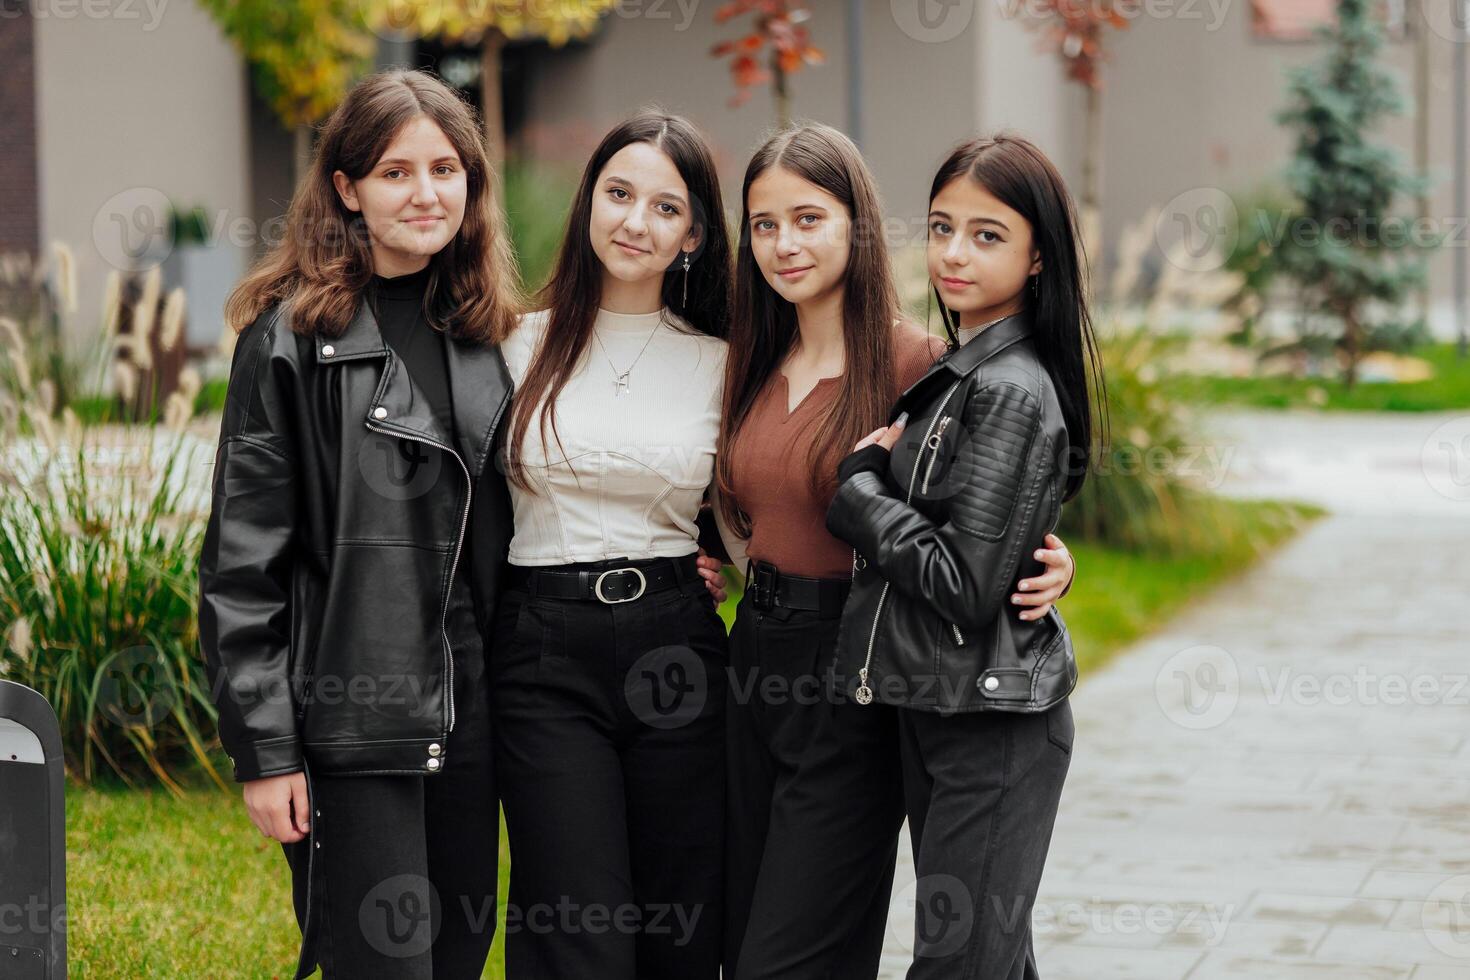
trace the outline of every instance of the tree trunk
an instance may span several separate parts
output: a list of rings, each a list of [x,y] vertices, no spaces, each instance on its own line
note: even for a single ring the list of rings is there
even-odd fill
[[[790,105],[790,99],[787,74],[779,63],[779,55],[772,53],[772,65],[774,81],[773,87],[779,128],[786,129],[791,123]]]
[[[1425,0],[1409,0],[1404,13],[1405,23],[1414,36],[1415,82],[1414,114],[1415,132],[1415,172],[1422,176],[1429,170],[1430,141],[1429,103],[1431,98],[1429,34],[1427,16],[1421,12]],[[1420,314],[1427,324],[1430,314],[1431,296],[1428,276],[1417,290]],[[1417,210],[1424,227],[1430,227],[1431,205],[1429,189],[1424,189],[1417,197]]]
[[[311,125],[303,123],[296,126],[293,132],[293,162],[295,183],[298,187],[306,179],[310,166],[313,147],[312,143],[313,129]]]
[[[483,36],[481,54],[481,108],[485,134],[486,149],[493,172],[499,180],[505,160],[505,137],[501,79],[501,53],[506,41],[505,35],[498,30],[490,29]]]
[[[1350,305],[1342,311],[1343,334],[1342,347],[1346,360],[1344,371],[1344,383],[1347,390],[1351,391],[1357,381],[1358,365],[1362,352],[1362,329],[1356,308]]]
[[[1096,86],[1086,86],[1084,150],[1082,165],[1082,191],[1079,215],[1084,246],[1090,264],[1097,263],[1100,252],[1102,235],[1101,218],[1101,170],[1103,155],[1103,140],[1101,92]]]

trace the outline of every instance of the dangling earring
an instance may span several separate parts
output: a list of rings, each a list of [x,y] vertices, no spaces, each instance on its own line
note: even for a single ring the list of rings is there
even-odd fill
[[[685,251],[683,254],[683,265],[684,277],[683,288],[682,307],[687,309],[687,296],[690,262],[689,252]]]
[[[1031,292],[1034,298],[1038,295],[1039,283],[1039,274],[1031,277]]]

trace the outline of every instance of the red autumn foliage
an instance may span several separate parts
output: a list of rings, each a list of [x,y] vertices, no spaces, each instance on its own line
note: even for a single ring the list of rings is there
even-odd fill
[[[1104,32],[1109,28],[1124,30],[1139,12],[1141,0],[1030,0],[1028,6],[1042,13],[1043,21],[1036,26],[1041,35],[1039,49],[1056,53],[1064,60],[1066,77],[1094,89],[1101,89],[1101,65],[1107,58],[1104,43]]]
[[[730,70],[736,93],[730,103],[738,106],[749,99],[752,88],[775,81],[779,90],[784,90],[785,77],[798,71],[808,64],[819,64],[825,62],[825,53],[810,42],[810,34],[804,24],[812,14],[803,3],[786,0],[729,0],[715,10],[716,23],[723,23],[747,14],[755,16],[751,31],[738,38],[720,42],[711,48],[711,57],[731,57]]]

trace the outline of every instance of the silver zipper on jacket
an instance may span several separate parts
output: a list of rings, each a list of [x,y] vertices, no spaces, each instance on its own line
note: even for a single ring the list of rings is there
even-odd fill
[[[921,492],[927,494],[934,466],[938,458],[938,449],[941,444],[943,435],[951,420],[951,416],[945,416],[940,419],[937,427],[926,440],[925,444],[932,452],[921,487]]]
[[[877,629],[890,584],[885,579],[875,611],[863,667],[859,671],[859,686],[855,692],[855,700],[860,704],[870,704],[873,699],[872,690],[866,685],[872,663]],[[954,383],[944,396],[926,432],[924,440],[916,457],[905,497],[905,505],[911,504],[915,484],[923,457],[923,450],[927,446],[942,413],[947,406],[949,400],[964,378]]]
[[[367,428],[380,433],[397,436],[440,448],[452,455],[460,465],[466,479],[466,499],[462,515],[459,533],[454,552],[441,608],[441,636],[443,641],[446,676],[446,693],[448,709],[447,731],[452,731],[455,725],[454,680],[452,653],[447,631],[447,610],[453,591],[453,581],[470,511],[473,481],[467,466],[456,450],[439,442],[396,428],[384,428],[367,421]]]

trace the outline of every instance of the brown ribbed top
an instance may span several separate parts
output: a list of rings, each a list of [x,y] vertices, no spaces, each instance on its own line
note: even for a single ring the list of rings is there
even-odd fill
[[[752,527],[747,549],[748,557],[769,562],[789,574],[828,578],[848,578],[851,566],[851,546],[827,533],[824,517],[832,495],[813,495],[806,461],[818,426],[836,400],[842,375],[820,379],[794,410],[788,413],[789,387],[786,376],[778,369],[765,384],[731,445],[731,469],[736,501],[749,517]],[[907,322],[897,325],[894,336],[895,388],[890,394],[891,401],[922,376],[945,349],[944,341]]]

